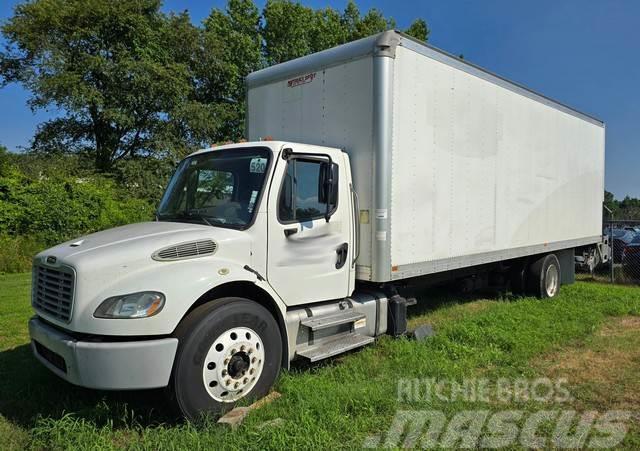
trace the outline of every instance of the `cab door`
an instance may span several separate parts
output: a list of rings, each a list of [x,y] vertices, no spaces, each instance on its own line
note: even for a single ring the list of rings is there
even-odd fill
[[[278,159],[269,195],[268,214],[268,249],[267,280],[287,305],[294,305],[346,297],[350,294],[352,271],[352,244],[353,224],[350,193],[348,189],[350,178],[346,171],[348,163],[341,151],[334,149],[301,147],[284,149]]]

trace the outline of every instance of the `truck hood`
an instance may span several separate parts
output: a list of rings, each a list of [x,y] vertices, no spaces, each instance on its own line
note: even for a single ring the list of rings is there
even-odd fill
[[[184,315],[186,308],[200,296],[221,282],[221,278],[247,278],[249,273],[244,269],[244,265],[251,265],[251,238],[248,232],[205,225],[171,222],[145,222],[111,229],[77,238],[46,250],[36,256],[34,263],[45,268],[43,285],[54,290],[59,286],[55,274],[52,280],[48,279],[48,269],[71,267],[74,275],[73,302],[70,322],[66,323],[51,315],[42,308],[36,308],[38,315],[68,330],[101,335],[147,335],[161,330],[166,334],[168,324],[172,327]],[[166,295],[167,303],[162,313],[140,322],[129,320],[95,319],[93,314],[102,301],[110,297],[140,291],[158,291]],[[204,240],[213,240],[216,244],[211,252],[201,254],[191,254],[178,259],[168,257],[164,260],[152,257],[154,253],[168,247]],[[42,271],[36,271],[38,279]]]
[[[87,266],[94,266],[96,259],[113,264],[127,265],[142,260],[150,260],[153,253],[165,247],[191,241],[211,239],[220,244],[231,241],[248,241],[245,234],[240,231],[197,224],[173,222],[144,222],[114,228],[80,237],[66,242],[46,250],[36,256],[36,260],[44,261],[53,257],[58,264],[63,263],[76,267],[80,265]]]

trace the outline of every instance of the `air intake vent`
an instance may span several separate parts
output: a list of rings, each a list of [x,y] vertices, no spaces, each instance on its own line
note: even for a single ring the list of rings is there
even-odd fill
[[[217,244],[211,240],[203,240],[201,241],[196,241],[179,244],[161,249],[152,254],[152,259],[159,261],[172,261],[200,257],[213,254],[217,248]]]

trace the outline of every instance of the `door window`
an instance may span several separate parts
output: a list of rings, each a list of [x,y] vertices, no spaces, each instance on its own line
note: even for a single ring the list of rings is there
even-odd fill
[[[323,218],[327,212],[327,203],[331,214],[337,205],[337,192],[329,193],[329,179],[328,162],[319,160],[308,160],[297,158],[288,162],[281,190],[278,208],[278,217],[281,222],[300,222]],[[333,171],[334,186],[337,187],[338,167],[333,163]],[[338,191],[334,187],[332,191]]]

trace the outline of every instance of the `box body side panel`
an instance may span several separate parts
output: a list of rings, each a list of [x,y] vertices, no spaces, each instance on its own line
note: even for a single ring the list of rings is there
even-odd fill
[[[604,128],[403,47],[397,47],[395,61],[394,88],[391,225],[391,264],[403,269],[422,265],[423,273],[452,269],[446,264],[427,264],[456,260],[456,267],[465,266],[465,257],[476,264],[484,260],[476,256],[487,255],[486,261],[495,261],[491,256],[507,256],[510,249],[542,250],[547,243],[573,243],[591,239],[601,234],[604,162]]]

